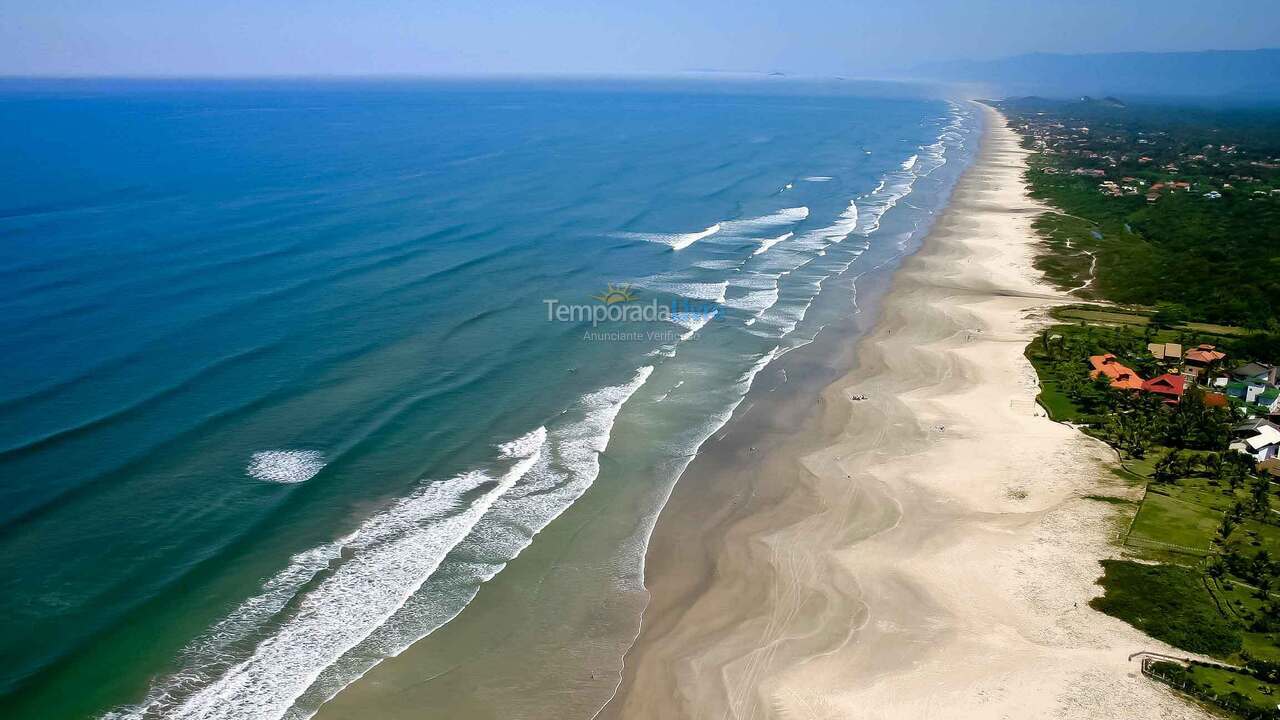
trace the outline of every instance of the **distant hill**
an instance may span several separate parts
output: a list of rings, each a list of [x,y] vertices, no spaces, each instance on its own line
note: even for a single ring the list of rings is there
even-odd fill
[[[908,74],[919,79],[969,83],[986,86],[1003,95],[1044,95],[1054,97],[1091,96],[1165,96],[1227,99],[1242,103],[1280,102],[1280,49],[1155,53],[1121,53],[1074,55],[1036,53],[988,61],[966,61],[925,64],[914,68]]]

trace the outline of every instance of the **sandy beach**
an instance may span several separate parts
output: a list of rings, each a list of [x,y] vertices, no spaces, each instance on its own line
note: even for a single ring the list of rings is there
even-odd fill
[[[1036,377],[1022,354],[1052,305],[1069,299],[1045,283],[1032,266],[1034,238],[1030,223],[1040,209],[1024,192],[1025,153],[999,113],[984,107],[988,122],[982,149],[919,252],[898,270],[872,331],[849,352],[853,369],[814,398],[797,392],[765,413],[747,413],[750,441],[696,460],[677,486],[654,531],[644,576],[651,596],[637,643],[626,658],[621,688],[602,718],[1106,718],[1205,717],[1203,713],[1140,675],[1131,652],[1169,649],[1086,605],[1098,592],[1099,559],[1119,553],[1110,543],[1123,519],[1113,505],[1085,497],[1135,495],[1109,471],[1109,448],[1047,418],[1035,402]]]

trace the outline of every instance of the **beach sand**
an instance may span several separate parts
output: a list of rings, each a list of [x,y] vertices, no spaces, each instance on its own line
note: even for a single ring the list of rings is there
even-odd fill
[[[1119,554],[1112,542],[1126,518],[1114,506],[1086,495],[1136,496],[1140,491],[1110,473],[1113,455],[1104,445],[1047,418],[1035,402],[1036,378],[1022,350],[1045,321],[1045,309],[1069,299],[1043,282],[1033,267],[1034,238],[1030,223],[1041,208],[1024,194],[1025,153],[1001,116],[984,106],[988,124],[982,148],[919,253],[903,262],[870,333],[853,347],[838,348],[853,369],[818,393],[790,392],[771,406],[757,404],[727,428],[742,440],[709,447],[684,474],[659,520],[648,551],[645,579],[651,595],[637,643],[627,656],[620,689],[601,718],[1187,718],[1208,716],[1141,675],[1131,652],[1170,649],[1086,605],[1098,593],[1099,559]]]

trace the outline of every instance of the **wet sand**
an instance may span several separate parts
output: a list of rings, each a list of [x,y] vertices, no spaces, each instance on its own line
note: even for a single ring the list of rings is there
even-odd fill
[[[1137,494],[1108,471],[1113,456],[1105,446],[1048,419],[1034,401],[1037,379],[1021,352],[1045,321],[1044,310],[1069,299],[1043,282],[1032,266],[1034,239],[1030,224],[1040,209],[1024,192],[1025,153],[998,113],[988,108],[982,149],[919,253],[905,261],[876,315],[874,330],[856,344],[833,334],[783,360],[791,381],[784,393],[757,388],[717,442],[709,444],[685,473],[660,517],[648,550],[645,577],[650,596],[637,642],[626,657],[621,687],[601,718],[1099,718],[1207,717],[1140,674],[1129,653],[1168,648],[1086,605],[1097,593],[1098,560],[1118,553],[1110,542],[1122,521],[1114,506],[1084,496]]]

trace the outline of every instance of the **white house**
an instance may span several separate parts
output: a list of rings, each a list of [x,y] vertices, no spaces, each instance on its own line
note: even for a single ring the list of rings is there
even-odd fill
[[[1230,448],[1252,456],[1256,461],[1261,462],[1276,457],[1280,454],[1280,431],[1269,423],[1258,427],[1256,434],[1232,443]]]

